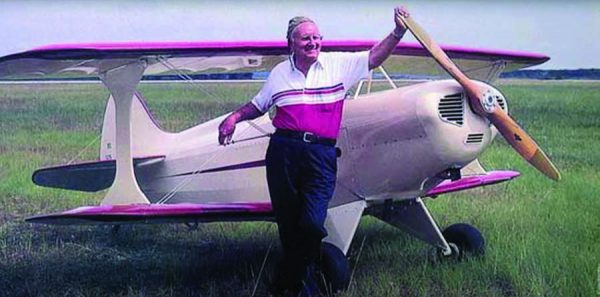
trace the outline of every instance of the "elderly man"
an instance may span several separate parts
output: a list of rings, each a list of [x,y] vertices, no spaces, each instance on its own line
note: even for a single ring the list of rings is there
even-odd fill
[[[320,253],[321,240],[327,235],[324,225],[328,203],[333,195],[336,179],[337,164],[335,144],[339,131],[346,92],[357,82],[368,75],[369,70],[379,66],[391,53],[407,29],[398,19],[399,15],[407,17],[408,13],[402,6],[394,9],[395,29],[368,51],[355,53],[321,52],[322,37],[318,27],[311,19],[304,17],[295,17],[289,21],[287,36],[290,58],[274,67],[262,89],[251,101],[228,116],[219,127],[219,143],[224,145],[230,143],[237,122],[256,118],[276,105],[276,114],[272,122],[277,129],[271,138],[266,155],[267,181],[284,254],[283,270],[278,274],[279,287],[299,291],[308,296],[318,293],[314,267]]]

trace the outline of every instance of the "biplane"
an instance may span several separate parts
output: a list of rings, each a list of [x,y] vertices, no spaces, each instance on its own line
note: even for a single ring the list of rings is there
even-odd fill
[[[338,146],[338,177],[335,193],[329,205],[326,226],[328,233],[323,245],[323,271],[334,286],[342,289],[348,285],[350,273],[346,255],[362,215],[374,216],[434,246],[441,257],[460,258],[468,254],[484,254],[485,240],[476,228],[467,224],[454,224],[442,230],[427,209],[423,199],[448,193],[508,181],[520,175],[515,171],[486,171],[477,159],[499,133],[530,163],[552,179],[559,180],[559,173],[533,141],[508,115],[508,103],[502,93],[490,85],[501,73],[543,63],[550,58],[541,54],[437,45],[410,17],[404,21],[420,43],[399,43],[391,56],[378,70],[390,86],[386,91],[370,92],[372,77],[363,81],[353,90],[348,91]],[[0,78],[31,78],[68,73],[97,76],[110,93],[105,110],[98,160],[39,169],[32,174],[33,182],[40,186],[90,192],[108,190],[99,206],[85,206],[63,212],[29,217],[28,222],[50,224],[89,224],[184,223],[274,220],[266,183],[264,158],[269,136],[274,130],[268,113],[255,120],[238,124],[233,144],[226,146],[218,145],[218,126],[225,115],[177,133],[164,131],[151,113],[137,87],[144,76],[173,74],[190,79],[192,74],[213,73],[253,73],[266,72],[289,56],[286,42],[267,41],[263,42],[186,42],[71,44],[50,45],[0,58]],[[363,51],[373,46],[373,41],[323,41],[323,51]],[[450,75],[452,79],[426,80],[398,88],[390,73],[421,75]]]

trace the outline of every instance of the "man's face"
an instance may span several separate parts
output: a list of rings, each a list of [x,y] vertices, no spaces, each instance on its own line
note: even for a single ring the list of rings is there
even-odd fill
[[[313,62],[317,60],[321,47],[321,40],[322,38],[318,28],[314,23],[310,22],[304,22],[299,25],[295,29],[292,34],[292,50],[297,59],[309,60]]]

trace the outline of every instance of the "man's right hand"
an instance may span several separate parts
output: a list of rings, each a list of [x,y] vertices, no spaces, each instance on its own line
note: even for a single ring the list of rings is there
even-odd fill
[[[239,122],[256,118],[263,114],[258,110],[252,102],[249,102],[232,113],[222,121],[218,128],[219,132],[218,142],[222,145],[227,145],[232,143],[232,137],[235,130],[236,123]]]
[[[218,140],[220,145],[226,145],[231,143],[233,134],[235,130],[235,127],[237,122],[233,113],[223,120],[219,126],[218,130],[219,132]]]

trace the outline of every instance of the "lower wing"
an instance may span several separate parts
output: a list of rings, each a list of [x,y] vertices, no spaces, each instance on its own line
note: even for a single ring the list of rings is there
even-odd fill
[[[467,176],[464,177],[455,181],[447,180],[441,183],[437,186],[429,191],[426,196],[430,197],[442,194],[464,190],[498,183],[510,180],[519,176],[521,173],[514,171],[491,171],[484,174]]]
[[[183,223],[229,221],[274,221],[274,216],[270,202],[239,202],[237,203],[218,203],[196,204],[187,203],[177,204],[145,204],[89,206],[81,207],[59,213],[50,214],[31,217],[25,220],[34,223],[67,225],[74,224],[114,224],[159,223]],[[474,188],[511,180],[521,174],[515,171],[491,171],[484,174],[467,176],[455,181],[446,180],[428,192],[426,196],[432,196]]]
[[[34,223],[66,225],[77,224],[89,224],[93,225],[106,224],[165,223],[184,223],[226,221],[271,221],[274,217],[270,203],[255,203],[226,203],[192,204],[188,203],[176,204],[156,204],[112,205],[86,206],[73,209],[64,212],[30,217],[25,220]]]

